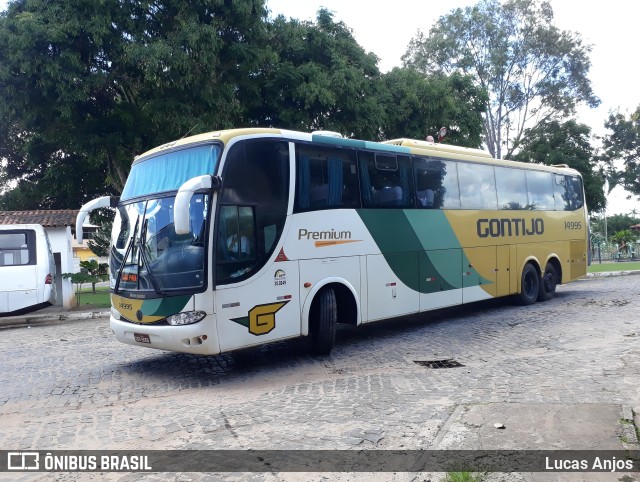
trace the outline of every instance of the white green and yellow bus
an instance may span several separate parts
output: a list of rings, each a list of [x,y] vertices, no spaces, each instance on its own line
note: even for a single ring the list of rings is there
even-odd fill
[[[525,304],[548,300],[555,294],[556,286],[587,274],[587,215],[581,176],[573,169],[496,160],[484,151],[408,139],[379,143],[343,138],[327,132],[306,133],[275,129],[234,129],[203,134],[168,143],[136,157],[120,199],[100,198],[82,207],[77,228],[81,242],[82,222],[89,210],[110,205],[116,208],[110,256],[111,326],[118,341],[137,346],[197,354],[215,354],[306,335],[316,353],[328,353],[334,345],[337,323],[358,325],[511,294]]]

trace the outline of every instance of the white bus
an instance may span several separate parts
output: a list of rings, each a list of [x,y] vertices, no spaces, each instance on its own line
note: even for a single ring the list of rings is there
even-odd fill
[[[55,264],[48,237],[43,227],[36,224],[16,224],[14,225],[0,225],[0,315],[4,316],[36,310],[55,303],[56,299],[55,279],[56,271]]]
[[[120,199],[100,198],[82,207],[75,231],[82,237],[82,221],[91,209],[110,205],[116,208],[110,256],[111,326],[117,339],[127,344],[197,354],[215,354],[308,334],[314,352],[329,353],[334,343],[337,322],[356,325],[496,297],[514,295],[525,305],[553,297],[557,285],[585,275],[587,260],[587,216],[580,174],[565,166],[553,167],[496,160],[483,151],[405,139],[380,143],[341,138],[323,133],[305,133],[274,129],[237,129],[199,135],[166,144],[135,158]]]

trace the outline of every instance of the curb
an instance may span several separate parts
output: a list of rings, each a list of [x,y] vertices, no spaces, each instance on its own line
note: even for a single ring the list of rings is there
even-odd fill
[[[95,311],[93,312],[72,312],[61,314],[46,314],[26,316],[18,316],[14,317],[0,318],[0,329],[21,327],[30,326],[34,326],[46,324],[53,324],[61,322],[79,320],[84,320],[104,318],[109,318],[110,314],[110,311]]]
[[[587,277],[610,277],[621,276],[636,275],[640,275],[640,270],[620,270],[622,271],[608,272],[601,272],[587,273]]]

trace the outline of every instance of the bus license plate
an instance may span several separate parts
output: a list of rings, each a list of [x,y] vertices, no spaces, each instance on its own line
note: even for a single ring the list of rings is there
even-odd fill
[[[151,344],[149,343],[151,343],[149,335],[145,334],[134,333],[134,338],[136,342],[145,343]]]

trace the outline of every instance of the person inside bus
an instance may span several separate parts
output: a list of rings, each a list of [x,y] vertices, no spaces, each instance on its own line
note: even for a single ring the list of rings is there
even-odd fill
[[[376,169],[372,176],[372,198],[376,204],[391,205],[400,204],[402,201],[403,192],[401,187],[397,185],[393,185],[393,180],[388,178],[389,176],[384,175],[381,170]]]
[[[253,216],[240,216],[239,219],[238,230],[231,233],[227,239],[227,253],[231,259],[240,260],[246,260],[254,257],[255,251],[254,247],[255,243],[254,235],[253,220]]]
[[[236,233],[234,233],[227,237],[227,249],[229,254],[231,258],[236,259],[247,258],[251,256],[252,248],[252,244],[250,239],[247,235]]]

